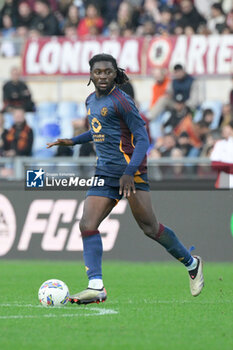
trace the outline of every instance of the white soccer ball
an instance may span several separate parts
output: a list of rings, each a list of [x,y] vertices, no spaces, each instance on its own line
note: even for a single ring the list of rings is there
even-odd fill
[[[63,281],[55,279],[51,279],[46,281],[40,286],[38,293],[38,297],[41,304],[45,307],[64,306],[68,303],[69,297],[69,290],[67,286]]]

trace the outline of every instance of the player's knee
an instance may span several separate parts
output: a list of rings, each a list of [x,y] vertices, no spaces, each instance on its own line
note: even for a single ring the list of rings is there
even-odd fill
[[[85,231],[94,231],[98,229],[98,226],[95,220],[91,220],[91,219],[90,217],[87,221],[85,218],[82,218],[80,221],[79,225],[80,231],[82,234]]]
[[[144,234],[148,237],[154,239],[155,239],[156,236],[158,232],[159,228],[160,227],[156,224],[158,223],[154,223],[150,225],[144,225],[143,230]]]
[[[144,234],[150,238],[154,238],[156,234],[157,230],[156,232],[156,227],[153,225],[149,225],[151,226],[147,226],[143,228],[143,230]]]
[[[147,230],[143,232],[145,233],[144,234],[148,237],[154,239],[155,235],[151,230]]]
[[[82,232],[90,230],[90,228],[87,222],[85,221],[87,220],[81,219],[79,225],[80,230],[81,234]]]

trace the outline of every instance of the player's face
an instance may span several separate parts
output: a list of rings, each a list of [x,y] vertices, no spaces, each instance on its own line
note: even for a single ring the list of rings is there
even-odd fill
[[[99,95],[104,95],[108,93],[114,85],[114,81],[116,77],[116,71],[113,66],[111,62],[101,61],[100,62],[96,62],[93,66],[91,73],[91,80],[92,80]]]

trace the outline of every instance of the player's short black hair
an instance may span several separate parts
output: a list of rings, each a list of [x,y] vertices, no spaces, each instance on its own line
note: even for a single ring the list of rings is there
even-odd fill
[[[111,62],[113,66],[117,73],[117,75],[115,79],[115,82],[117,85],[121,85],[129,81],[129,79],[127,75],[125,74],[124,69],[118,67],[116,59],[111,55],[109,54],[101,53],[103,54],[98,54],[92,57],[89,62],[90,70],[91,72],[93,67],[96,62],[106,61],[107,62]],[[91,80],[90,78],[88,85],[90,84]]]

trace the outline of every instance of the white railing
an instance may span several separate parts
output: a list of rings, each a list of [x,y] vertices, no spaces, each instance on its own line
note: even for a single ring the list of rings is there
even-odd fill
[[[29,168],[33,170],[38,168],[49,167],[56,165],[60,167],[64,166],[66,168],[74,166],[87,166],[94,167],[96,163],[96,157],[81,157],[77,158],[71,157],[61,157],[45,158],[23,157],[16,157],[10,158],[2,157],[0,160],[0,168],[12,169],[11,174],[3,178],[9,180],[21,180],[25,179],[25,168]],[[189,167],[196,166],[203,166],[210,167],[210,160],[207,158],[182,158],[178,159],[166,158],[162,158],[160,159],[148,159],[148,166],[181,166],[181,165]]]

